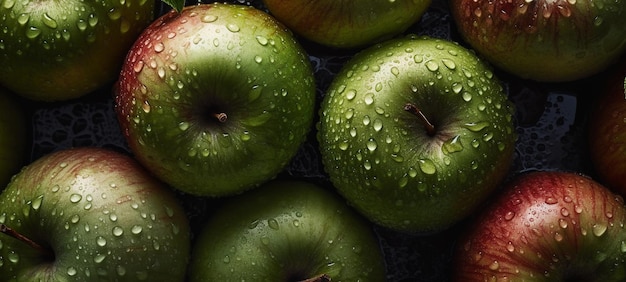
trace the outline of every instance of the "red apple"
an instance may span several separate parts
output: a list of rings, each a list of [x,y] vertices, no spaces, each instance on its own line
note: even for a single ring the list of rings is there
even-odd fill
[[[605,185],[626,196],[626,100],[626,87],[625,83],[626,73],[626,56],[619,64],[617,68],[610,70],[614,75],[610,77],[602,94],[597,98],[595,107],[590,114],[587,135],[589,142],[589,149],[590,157],[600,181]]]
[[[626,230],[624,226],[626,219],[626,207],[622,198],[589,177],[570,172],[556,172],[533,172],[520,175],[506,186],[504,192],[471,223],[468,232],[460,242],[455,265],[455,281],[626,281]]]
[[[570,81],[589,76],[603,70],[617,59],[626,49],[626,1],[620,0],[451,0],[451,13],[463,38],[479,53],[500,68],[521,77],[541,81]]]

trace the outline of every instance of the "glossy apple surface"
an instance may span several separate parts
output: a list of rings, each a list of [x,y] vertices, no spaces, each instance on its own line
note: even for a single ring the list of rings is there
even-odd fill
[[[190,248],[189,228],[184,211],[170,190],[153,178],[132,158],[109,150],[87,147],[57,151],[47,155],[30,164],[18,174],[0,196],[0,264],[0,281],[184,281]],[[32,243],[19,239],[10,232],[15,232]]]
[[[454,0],[450,2],[451,13],[461,35],[476,51],[498,67],[520,77],[539,81],[556,82],[577,80],[600,72],[613,63],[626,49],[626,2],[622,0],[535,0],[531,1],[521,0]]]
[[[190,269],[191,281],[353,281],[385,281],[385,267],[381,249],[369,223],[346,205],[345,201],[333,192],[314,184],[298,181],[273,181],[256,189],[230,199],[211,216],[196,241]]]
[[[345,65],[328,89],[321,106],[318,136],[324,167],[333,183],[344,197],[358,210],[378,224],[399,231],[413,233],[426,233],[440,231],[452,225],[472,212],[500,182],[507,173],[512,160],[516,136],[513,123],[514,108],[498,80],[487,66],[470,51],[453,42],[429,37],[410,36],[376,45],[358,54]]]
[[[0,66],[0,83],[16,93],[33,100],[49,101],[68,100],[82,96],[114,81],[119,73],[124,57],[138,35],[154,18],[155,0],[129,1],[113,1],[107,0],[85,1],[79,0],[57,1],[30,1],[0,0],[0,7]]]
[[[572,172],[531,172],[519,176],[506,186],[504,192],[483,211],[477,219],[467,226],[468,233],[459,243],[454,272],[456,281],[624,281],[626,277],[626,230],[624,226],[626,222],[626,209],[622,197],[614,194],[608,189],[590,178]]]
[[[0,191],[5,188],[12,176],[18,172],[20,168],[26,163],[27,136],[27,129],[31,125],[27,125],[25,112],[22,106],[13,94],[0,87]]]
[[[263,11],[248,6],[216,3],[190,6],[179,13],[172,11],[163,16],[146,29],[131,50],[117,85],[116,108],[121,126],[136,158],[158,177],[175,188],[194,195],[221,196],[236,194],[251,188],[276,176],[292,158],[312,127],[315,101],[315,84],[308,56],[285,27]]]
[[[626,58],[624,58],[615,67],[608,71],[611,75],[606,81],[606,86],[599,95],[595,96],[595,104],[593,110],[589,113],[587,138],[589,142],[589,155],[593,164],[594,170],[599,176],[601,182],[605,185],[622,195],[626,195],[626,88]]]
[[[362,47],[388,39],[403,32],[410,26],[418,21],[432,2],[428,0],[398,0],[394,1],[364,0],[323,0],[319,1],[297,0],[262,0],[270,13],[296,33],[307,39],[320,44],[336,48],[345,48],[343,49]]]

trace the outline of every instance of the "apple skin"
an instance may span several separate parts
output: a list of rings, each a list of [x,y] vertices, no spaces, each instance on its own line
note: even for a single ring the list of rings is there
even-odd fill
[[[324,275],[331,280],[307,280],[305,281],[385,281],[385,267],[383,255],[370,223],[349,207],[342,198],[324,187],[298,180],[275,180],[267,183],[256,189],[228,199],[208,220],[203,230],[197,237],[190,266],[190,281],[302,281]]]
[[[502,194],[498,197],[467,226],[468,233],[459,242],[454,271],[456,281],[626,281],[626,230],[623,226],[626,222],[626,209],[622,197],[590,178],[574,172],[544,171],[534,171],[519,175],[506,185]]]
[[[32,100],[47,101],[57,101],[77,98],[115,81],[127,51],[140,33],[154,18],[155,0],[131,1],[118,1],[108,0],[86,1],[77,0],[61,1],[24,1],[2,0],[0,4],[0,24],[3,28],[0,33],[0,83],[14,92]]]
[[[547,82],[558,82],[571,81],[590,76],[608,68],[626,49],[626,2],[622,0],[538,0],[534,1],[516,0],[452,0],[450,3],[451,13],[461,35],[477,52],[496,66],[521,78]]]
[[[587,134],[589,153],[593,166],[594,170],[598,176],[600,182],[610,188],[622,195],[626,195],[626,150],[626,112],[626,56],[622,60],[607,72],[610,76],[605,81],[605,88],[602,89],[600,94],[594,98],[594,105],[588,117],[588,123]]]
[[[488,66],[467,49],[454,42],[428,37],[410,36],[405,38],[387,41],[362,51],[346,64],[329,87],[321,105],[318,138],[324,167],[334,185],[351,204],[373,222],[396,231],[411,233],[432,233],[446,229],[471,213],[496,187],[508,172],[512,161],[516,136],[513,118],[515,108]],[[416,105],[435,127],[431,136],[419,117],[403,108],[410,103]]]
[[[286,28],[266,13],[249,6],[215,3],[188,6],[179,13],[172,11],[164,15],[147,28],[130,51],[116,88],[116,108],[122,129],[136,158],[158,177],[177,189],[193,195],[218,197],[236,194],[249,189],[276,176],[296,153],[312,128],[315,111],[315,83],[308,56]],[[227,120],[221,122],[216,118],[217,114],[226,114]]]
[[[134,160],[128,156],[111,150],[88,147],[60,150],[44,156],[25,167],[13,180],[0,196],[0,222],[53,252],[53,258],[30,245],[0,232],[0,281],[184,281],[190,250],[190,234],[186,215],[171,190],[152,177]]]
[[[297,34],[311,41],[327,46],[344,49],[357,48],[380,42],[397,35],[404,31],[419,20],[431,3],[431,0],[364,1],[342,0],[325,0],[319,1],[297,0],[263,0],[263,2],[272,15],[291,29]]]
[[[27,128],[31,127],[26,122],[26,115],[23,107],[12,93],[0,87],[0,192],[9,182],[11,177],[19,171],[26,161],[26,146],[28,143]]]

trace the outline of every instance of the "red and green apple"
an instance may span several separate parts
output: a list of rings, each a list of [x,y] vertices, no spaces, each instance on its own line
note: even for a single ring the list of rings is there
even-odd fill
[[[0,281],[184,281],[190,250],[190,228],[184,210],[170,189],[154,178],[131,157],[115,151],[92,147],[81,147],[61,150],[50,153],[32,162],[16,175],[0,196]]]
[[[454,281],[626,281],[626,208],[622,197],[590,178],[574,172],[546,171],[533,171],[516,176],[492,202],[474,219],[467,226],[467,232],[458,244],[458,250],[455,256]]]
[[[116,109],[121,126],[135,157],[156,176],[177,189],[193,195],[218,197],[240,193],[275,177],[289,162],[306,138],[313,125],[316,90],[312,69],[308,56],[290,32],[280,23],[266,13],[250,6],[214,3],[188,6],[179,12],[173,10],[161,17],[145,30],[130,51],[116,87]]]

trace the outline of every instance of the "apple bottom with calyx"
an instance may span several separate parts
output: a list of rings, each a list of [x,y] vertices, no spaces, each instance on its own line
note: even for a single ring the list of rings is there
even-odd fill
[[[519,176],[506,186],[504,192],[484,211],[476,221],[467,226],[468,232],[460,242],[456,256],[455,281],[626,281],[626,209],[623,199],[592,179],[573,172],[531,172]]]
[[[58,151],[47,155],[30,164],[17,174],[0,196],[0,281],[184,281],[189,255],[189,227],[184,211],[172,193],[152,177],[133,159],[120,153],[104,149],[85,147]]]
[[[383,257],[377,240],[368,222],[350,209],[341,198],[320,186],[298,181],[275,180],[253,190],[229,199],[209,220],[195,243],[190,269],[191,281],[385,281],[385,269]]]

